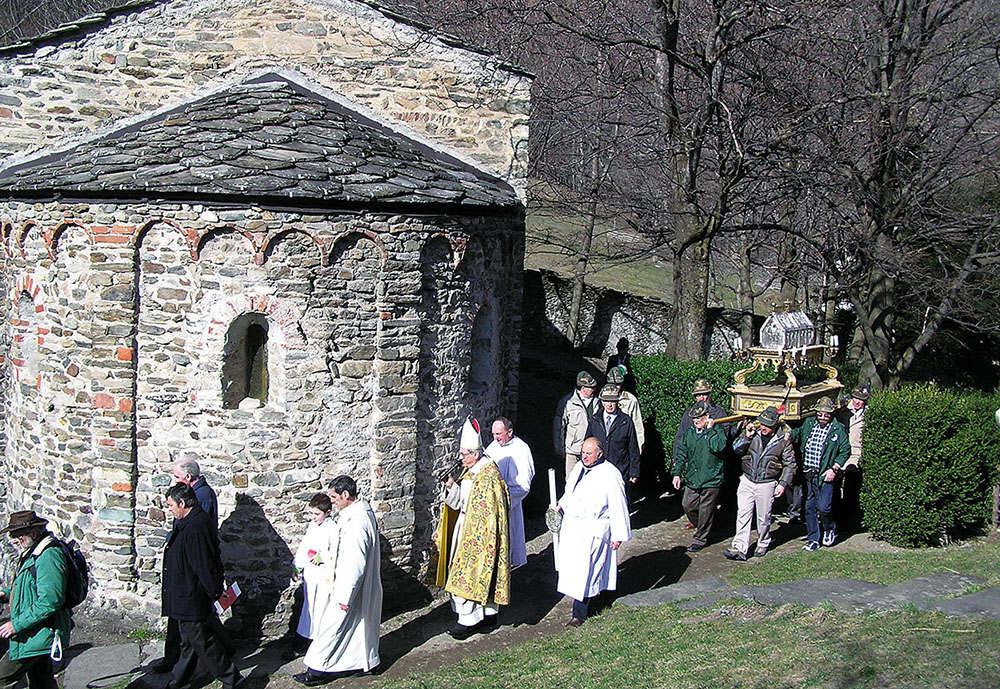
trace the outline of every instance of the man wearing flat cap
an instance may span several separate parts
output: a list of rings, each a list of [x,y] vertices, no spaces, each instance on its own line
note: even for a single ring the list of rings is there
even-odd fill
[[[806,419],[802,425],[792,431],[792,441],[797,447],[801,461],[805,491],[805,511],[807,531],[807,542],[802,549],[808,552],[817,550],[821,544],[825,547],[833,546],[836,536],[836,524],[833,513],[833,502],[835,491],[839,490],[839,474],[851,454],[846,430],[840,422],[833,419],[835,407],[831,398],[823,396],[818,400],[814,409],[815,416]]]
[[[561,413],[555,418],[554,439],[556,455],[565,459],[565,471],[567,477],[579,460],[583,442],[586,437],[588,423],[597,406],[594,394],[597,387],[597,380],[588,371],[580,371],[576,378],[576,390],[560,403]]]
[[[631,492],[631,487],[638,481],[640,465],[638,444],[635,427],[630,417],[619,409],[619,395],[616,385],[610,384],[604,386],[600,394],[601,409],[595,412],[590,418],[586,433],[587,438],[593,437],[598,439],[604,450],[604,458],[619,469],[625,483],[627,494]]]
[[[51,657],[61,657],[62,649],[68,649],[71,623],[70,610],[65,607],[65,595],[70,565],[54,537],[46,530],[47,520],[36,515],[33,510],[13,512],[5,530],[19,554],[19,558],[13,585],[0,591],[0,602],[10,602],[10,621],[0,626],[0,638],[9,640],[8,650],[0,660],[0,686],[13,687],[21,677],[27,677],[28,689],[57,689]]]
[[[733,444],[733,452],[742,459],[742,474],[737,491],[737,507],[736,532],[730,549],[724,551],[724,556],[730,560],[746,561],[749,548],[751,522],[756,511],[758,539],[754,555],[761,558],[765,555],[770,544],[771,509],[774,498],[781,496],[791,481],[795,471],[795,457],[788,427],[780,422],[777,407],[769,406],[758,417],[759,431],[756,424],[748,424],[744,432]]]

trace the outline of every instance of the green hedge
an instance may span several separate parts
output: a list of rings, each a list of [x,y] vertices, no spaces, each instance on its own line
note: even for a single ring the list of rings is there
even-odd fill
[[[992,488],[997,478],[997,463],[1000,458],[1000,430],[994,420],[994,412],[1000,405],[1000,397],[973,393],[962,393],[930,386],[913,386],[893,392],[872,395],[866,414],[862,460],[864,470],[861,503],[865,524],[875,537],[900,546],[935,545],[947,542],[951,537],[981,532],[991,517]]]

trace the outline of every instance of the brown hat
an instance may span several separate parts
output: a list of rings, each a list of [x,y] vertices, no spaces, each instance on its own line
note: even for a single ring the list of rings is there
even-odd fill
[[[692,394],[696,395],[701,394],[708,394],[712,393],[712,387],[710,383],[707,379],[698,379],[694,384],[692,391]]]
[[[588,371],[580,371],[577,376],[576,383],[577,387],[584,387],[597,388],[597,381]]]
[[[33,510],[25,510],[11,513],[9,517],[9,522],[8,526],[0,531],[0,533],[14,533],[34,528],[43,528],[47,525],[48,520],[37,516]]]
[[[600,401],[606,401],[617,402],[621,399],[618,391],[617,386],[610,384],[609,385],[605,385],[600,394]]]

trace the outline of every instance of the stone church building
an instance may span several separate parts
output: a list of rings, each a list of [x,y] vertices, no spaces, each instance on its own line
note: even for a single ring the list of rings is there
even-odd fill
[[[129,617],[158,615],[160,555],[171,522],[162,498],[174,460],[195,458],[220,496],[220,534],[228,576],[245,591],[235,614],[250,630],[287,621],[292,553],[305,528],[304,505],[338,473],[354,475],[380,519],[387,597],[413,583],[426,567],[439,496],[433,473],[454,458],[461,421],[470,413],[487,420],[515,409],[521,309],[529,74],[361,0],[146,0],[88,18],[0,52],[0,219],[3,295],[2,303],[4,468],[0,499],[4,511],[32,508],[54,519],[56,532],[80,540],[92,566],[92,603]]]

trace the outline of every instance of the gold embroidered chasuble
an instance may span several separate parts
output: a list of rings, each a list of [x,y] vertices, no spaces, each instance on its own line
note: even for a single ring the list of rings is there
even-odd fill
[[[482,468],[473,476],[467,473],[461,480],[473,480],[473,485],[466,504],[460,540],[454,543],[458,513],[445,504],[434,540],[438,548],[438,559],[435,584],[460,597],[483,604],[491,602],[501,605],[509,604],[510,575],[509,502],[508,488],[495,464],[488,459],[484,459]]]

